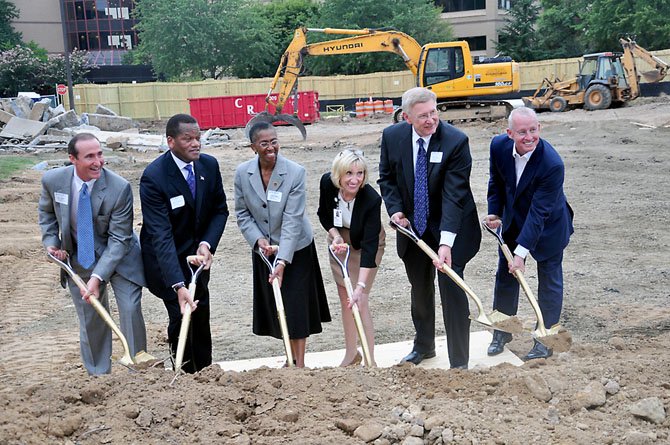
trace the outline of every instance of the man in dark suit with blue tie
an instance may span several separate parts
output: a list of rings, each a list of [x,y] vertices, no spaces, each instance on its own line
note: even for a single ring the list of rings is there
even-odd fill
[[[564,173],[564,164],[559,154],[548,142],[540,138],[540,124],[534,111],[530,108],[523,107],[513,110],[509,117],[508,128],[505,134],[494,137],[490,146],[490,176],[488,190],[488,213],[484,222],[491,228],[495,229],[502,226],[502,236],[514,254],[513,262],[509,264],[500,251],[494,293],[494,309],[509,315],[515,315],[518,307],[519,285],[512,273],[517,270],[525,272],[525,260],[529,252],[537,262],[538,278],[538,302],[545,324],[545,328],[549,328],[559,322],[563,298],[563,283],[562,266],[563,252],[573,231],[573,214],[563,191]],[[497,355],[503,351],[505,344],[512,340],[511,334],[496,330],[488,350],[488,355]],[[537,341],[524,359],[546,358],[552,355],[552,350]]]
[[[439,267],[444,262],[462,277],[466,264],[479,250],[481,234],[476,208],[469,182],[472,162],[467,135],[454,127],[440,121],[434,92],[418,87],[408,90],[402,97],[403,116],[405,121],[386,128],[382,134],[379,176],[378,182],[389,215],[396,224],[407,227],[411,224],[415,231],[439,256]],[[397,251],[403,261],[411,286],[411,313],[416,333],[412,352],[402,361],[418,364],[425,359],[435,357],[435,267],[430,258],[413,242],[404,236],[397,235]],[[450,367],[467,369],[469,357],[469,308],[466,294],[447,275],[440,273],[438,277],[444,323],[446,328]]]
[[[209,318],[209,269],[229,214],[218,163],[214,157],[201,153],[200,130],[194,117],[184,114],[177,114],[167,122],[166,133],[169,151],[157,158],[145,169],[140,182],[140,195],[142,207],[143,223],[140,236],[146,278],[149,290],[163,300],[169,315],[168,338],[172,353],[176,353],[183,309],[187,303],[193,310],[184,356],[184,372],[196,372],[212,363],[212,345]],[[190,255],[199,255],[206,267],[198,279],[195,298],[191,298],[186,283],[190,282],[191,272],[185,258]]]

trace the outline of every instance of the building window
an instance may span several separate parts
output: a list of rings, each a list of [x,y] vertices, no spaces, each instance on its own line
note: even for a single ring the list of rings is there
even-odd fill
[[[473,37],[463,37],[458,40],[463,40],[467,42],[471,51],[486,51],[487,47],[487,40],[486,36],[477,36]]]
[[[512,3],[512,1],[510,0],[498,0],[498,9],[507,10],[511,9]]]
[[[486,4],[485,0],[435,0],[435,5],[442,7],[443,12],[447,13],[448,12],[468,11],[473,10],[482,10],[486,9]]]

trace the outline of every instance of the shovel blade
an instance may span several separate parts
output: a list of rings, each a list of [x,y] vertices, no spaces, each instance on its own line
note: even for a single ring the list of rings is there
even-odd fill
[[[534,334],[535,338],[541,343],[547,347],[557,352],[566,352],[571,348],[572,342],[572,338],[570,333],[559,325],[555,325],[541,333],[536,330]]]
[[[245,127],[245,133],[248,138],[249,134],[249,131],[253,125],[259,122],[265,122],[271,124],[275,122],[285,122],[298,128],[303,138],[306,139],[306,130],[303,123],[295,116],[287,114],[271,114],[266,111],[264,111],[257,114],[249,121]]]

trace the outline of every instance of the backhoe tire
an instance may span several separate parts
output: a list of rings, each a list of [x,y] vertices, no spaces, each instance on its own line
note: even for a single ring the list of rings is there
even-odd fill
[[[556,96],[550,100],[549,107],[549,109],[553,112],[564,112],[567,107],[567,103],[566,99],[560,96]]]
[[[612,94],[608,87],[600,84],[595,84],[588,88],[585,94],[585,101],[584,108],[591,111],[606,109],[611,105],[612,99]]]

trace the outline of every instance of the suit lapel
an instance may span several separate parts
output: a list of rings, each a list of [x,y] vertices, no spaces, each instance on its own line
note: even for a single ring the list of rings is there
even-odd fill
[[[519,195],[520,196],[521,192],[530,184],[531,180],[535,175],[537,171],[539,165],[543,156],[544,148],[542,141],[540,141],[534,151],[523,172],[515,191],[515,201]]]
[[[70,166],[66,171],[62,178],[62,180],[58,185],[57,192],[64,194],[68,197],[68,205],[59,204],[60,213],[61,235],[62,246],[65,250],[69,250],[73,245],[71,235],[71,223],[70,218],[71,206],[73,205],[72,184],[74,173],[74,166]]]
[[[191,194],[190,188],[189,188],[185,178],[172,157],[171,153],[168,151],[164,156],[164,169],[167,173],[171,184],[174,184],[184,198],[185,202],[192,208],[196,208],[195,202]]]
[[[408,132],[404,138],[400,141],[399,145],[401,152],[401,163],[406,183],[406,186],[413,203],[414,177],[413,143],[412,138],[412,126],[408,125]]]
[[[93,219],[98,214],[104,198],[104,191],[106,188],[106,172],[104,169],[101,171],[101,175],[99,179],[95,181],[95,183],[91,192],[91,207]]]
[[[195,208],[196,214],[199,214],[202,207],[202,202],[204,194],[205,184],[206,178],[204,166],[200,160],[194,161],[194,173],[196,181],[196,189]]]
[[[255,193],[257,194],[264,203],[267,203],[266,198],[266,194],[263,185],[257,155],[249,164],[247,171],[249,175],[250,179],[250,184]]]
[[[281,186],[287,174],[287,165],[284,158],[278,155],[277,161],[273,170],[268,186],[268,190],[278,190]]]

